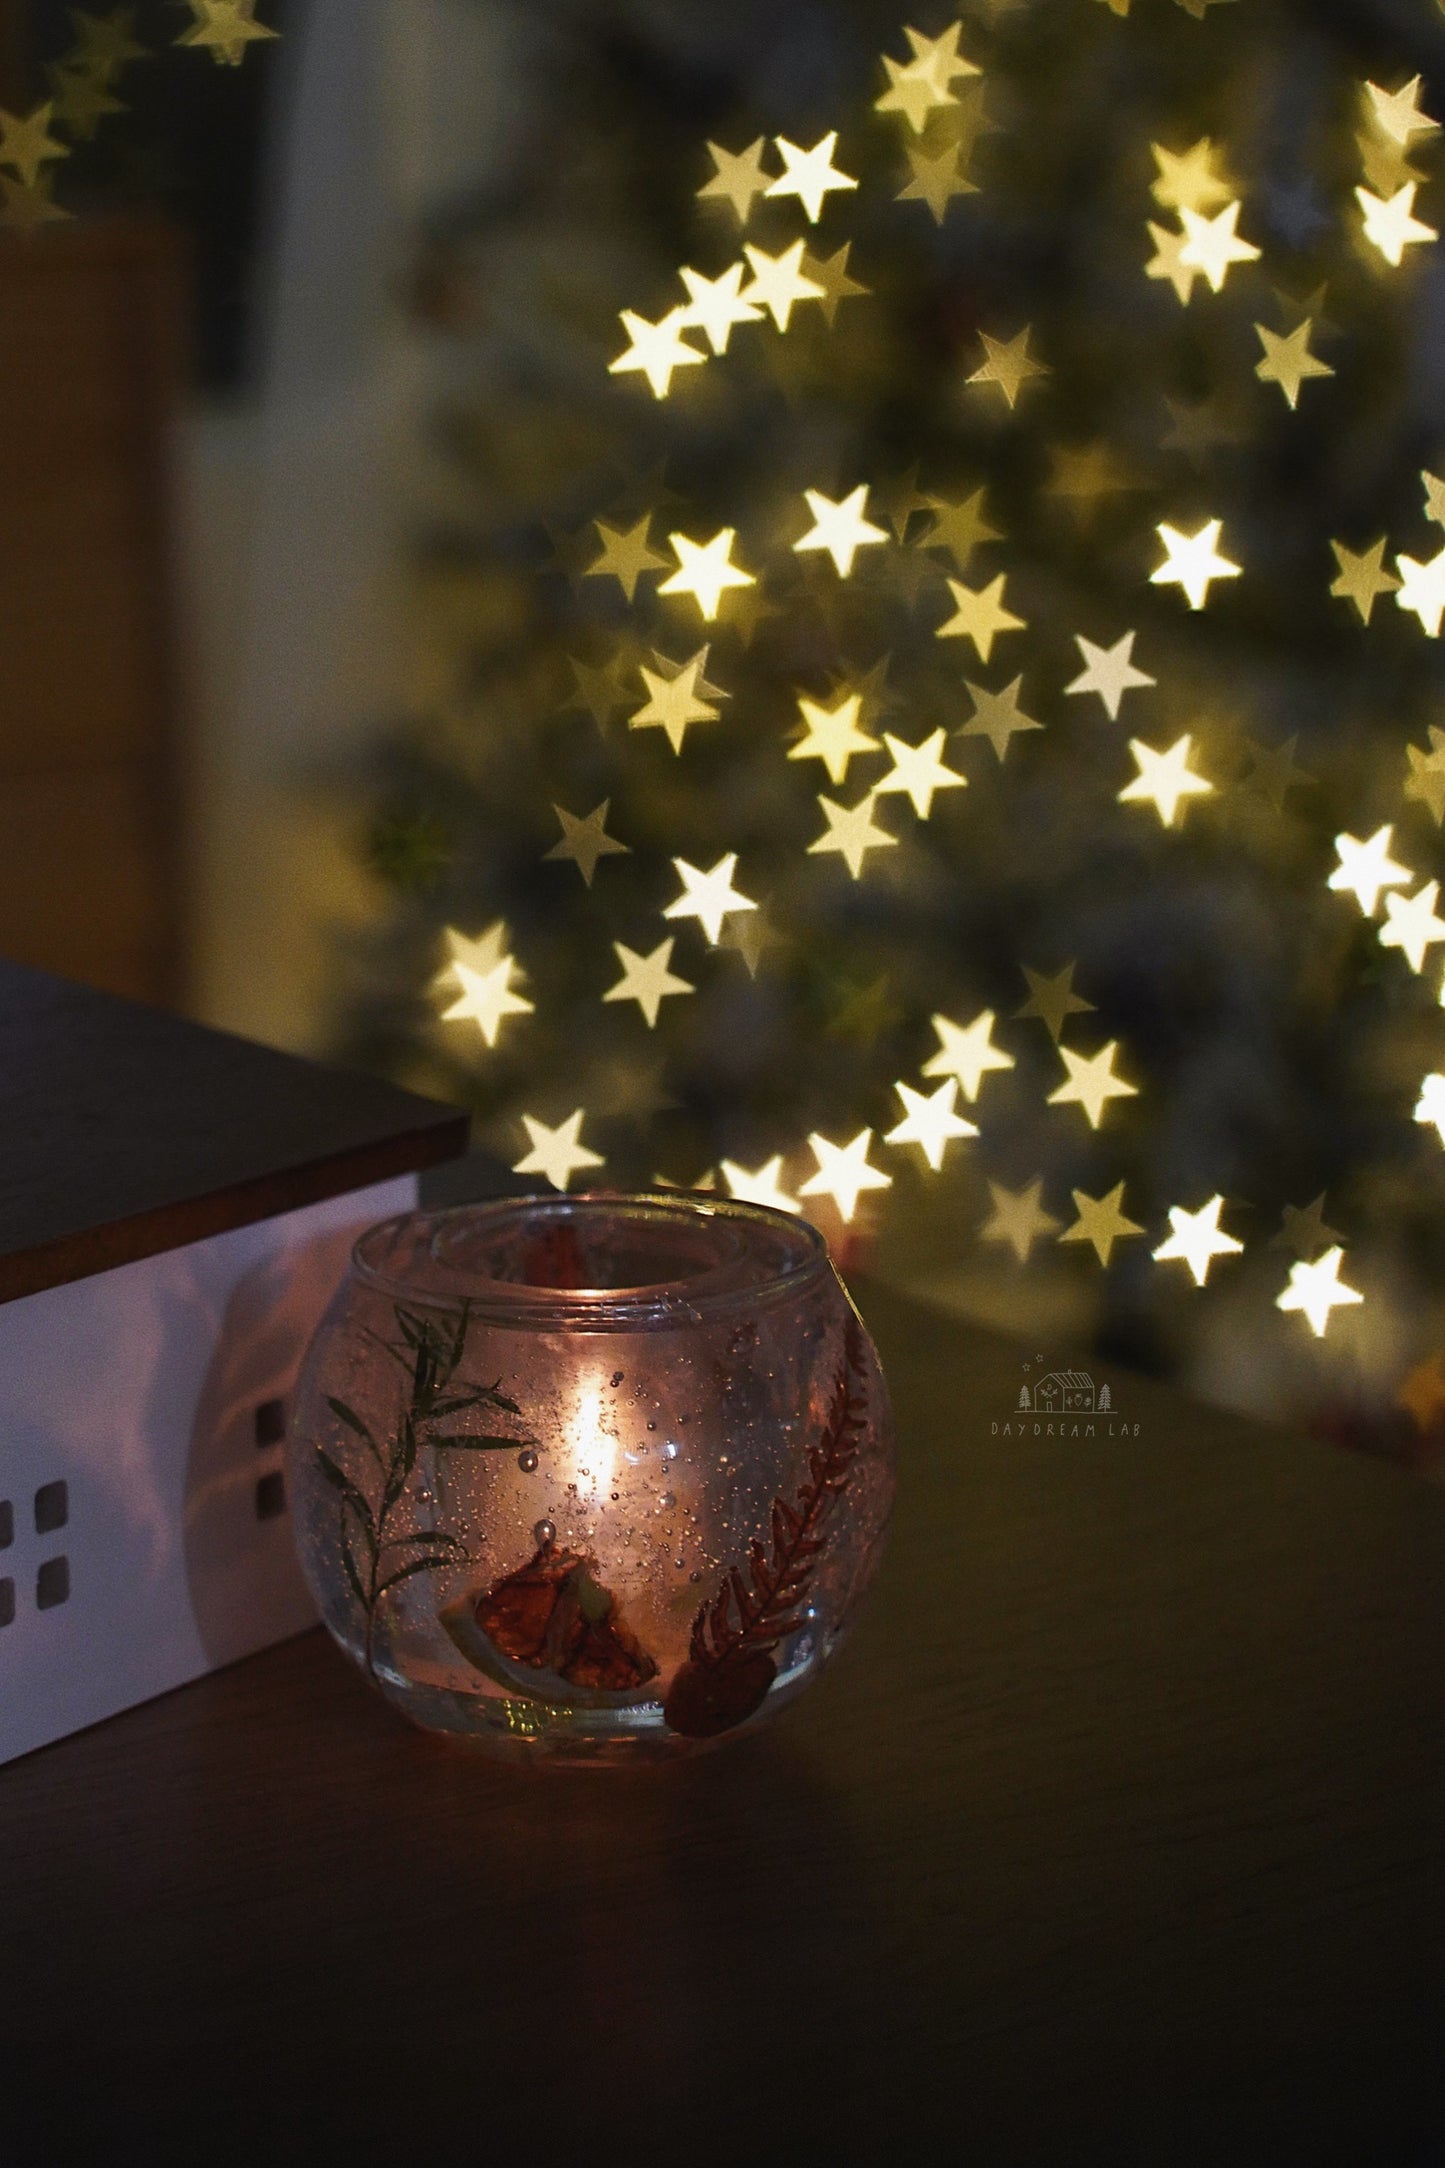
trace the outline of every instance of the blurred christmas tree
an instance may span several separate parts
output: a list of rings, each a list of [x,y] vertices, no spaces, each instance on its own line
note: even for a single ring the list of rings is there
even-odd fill
[[[963,22],[908,26],[863,0],[789,7],[591,0],[517,11],[515,45],[529,101],[501,184],[437,209],[412,284],[452,384],[432,437],[438,489],[417,550],[428,659],[410,716],[388,722],[358,788],[379,913],[342,959],[340,1051],[473,1106],[478,1140],[537,1180],[708,1183],[811,1210],[894,1277],[973,1311],[1182,1371],[1222,1399],[1328,1417],[1384,1448],[1430,1457],[1445,1403],[1441,1144],[1421,1082],[1443,1063],[1435,857],[1445,784],[1435,700],[1445,567],[1440,401],[1429,74],[1445,60],[1440,12],[1287,0],[993,0]]]

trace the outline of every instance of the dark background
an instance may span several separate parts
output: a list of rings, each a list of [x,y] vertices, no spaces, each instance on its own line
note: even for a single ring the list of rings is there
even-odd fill
[[[173,41],[189,24],[181,6],[145,0],[135,8],[135,41],[147,47],[146,59],[127,68],[118,91],[129,112],[105,117],[91,142],[77,144],[64,163],[64,201],[76,212],[101,209],[161,212],[185,232],[192,261],[195,299],[194,373],[202,388],[223,393],[239,388],[255,370],[252,306],[265,221],[263,158],[290,39],[302,24],[304,0],[264,0],[258,18],[282,35],[249,47],[241,67],[218,66],[205,51],[178,47]],[[66,0],[0,0],[0,107],[26,114],[47,96],[45,69],[72,49],[75,41]],[[95,0],[94,15],[112,12],[103,0]]]

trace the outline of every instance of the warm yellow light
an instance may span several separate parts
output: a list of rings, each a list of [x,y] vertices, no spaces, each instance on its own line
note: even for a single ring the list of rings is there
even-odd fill
[[[613,1486],[618,1440],[604,1430],[602,1422],[602,1392],[599,1386],[585,1388],[579,1398],[570,1440],[579,1495],[594,1501],[607,1498]]]
[[[1234,265],[1258,260],[1261,251],[1237,235],[1236,224],[1241,207],[1239,200],[1233,200],[1211,218],[1181,206],[1179,217],[1187,237],[1179,253],[1180,266],[1201,271],[1215,294],[1222,290],[1230,268]]]
[[[1210,584],[1216,579],[1238,577],[1241,567],[1222,556],[1217,549],[1222,530],[1222,522],[1217,519],[1204,522],[1192,536],[1162,522],[1155,529],[1166,551],[1166,561],[1151,574],[1151,584],[1180,584],[1192,609],[1199,610],[1206,606]]]
[[[1323,1338],[1327,1331],[1333,1307],[1360,1304],[1364,1299],[1361,1293],[1338,1279],[1344,1249],[1335,1245],[1313,1263],[1301,1261],[1292,1266],[1288,1285],[1277,1299],[1276,1306],[1282,1311],[1299,1311],[1306,1317],[1316,1337]]]

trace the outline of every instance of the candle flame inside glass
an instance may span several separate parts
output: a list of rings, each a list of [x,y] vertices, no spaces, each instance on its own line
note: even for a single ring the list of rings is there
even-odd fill
[[[579,1398],[572,1436],[572,1441],[579,1492],[594,1498],[606,1498],[612,1489],[618,1442],[604,1430],[602,1419],[602,1393],[600,1388],[592,1387],[583,1391]]]

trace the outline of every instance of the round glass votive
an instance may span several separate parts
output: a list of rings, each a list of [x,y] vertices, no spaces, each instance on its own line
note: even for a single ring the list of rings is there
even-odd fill
[[[391,1219],[367,1231],[303,1361],[286,1449],[301,1559],[328,1629],[394,1705],[419,1724],[529,1756],[610,1760],[686,1752],[752,1725],[796,1695],[839,1644],[879,1558],[895,1485],[891,1411],[873,1348],[814,1228],[785,1214],[737,1202],[654,1194],[513,1199]]]

